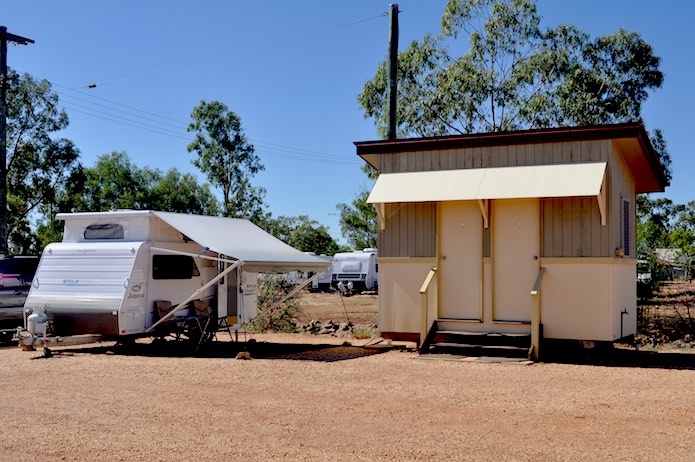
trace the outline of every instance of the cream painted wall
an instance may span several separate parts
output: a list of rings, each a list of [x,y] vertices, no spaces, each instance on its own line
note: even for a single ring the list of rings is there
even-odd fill
[[[607,341],[612,341],[620,338],[620,313],[625,307],[630,315],[624,318],[623,335],[635,334],[636,328],[635,266],[632,260],[599,258],[601,259],[586,259],[582,262],[577,259],[569,259],[563,263],[556,259],[550,259],[540,262],[546,270],[541,287],[541,304],[543,331],[544,338]]]
[[[636,259],[625,259],[622,264],[611,265],[612,272],[613,294],[613,307],[612,311],[613,323],[613,338],[618,339],[622,337],[635,334],[637,330],[637,308],[636,285]],[[621,334],[621,316],[623,320],[623,330]],[[619,314],[625,309],[628,313],[624,315]]]
[[[419,291],[429,271],[436,263],[435,258],[379,258],[379,315],[378,326],[380,331],[385,332],[416,333],[421,331],[422,318],[421,313],[422,300]],[[436,319],[436,313],[435,282],[431,287],[429,299],[429,314],[427,318],[431,321]]]

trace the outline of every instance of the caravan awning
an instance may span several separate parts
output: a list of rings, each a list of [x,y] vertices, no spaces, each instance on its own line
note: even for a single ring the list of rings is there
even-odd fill
[[[584,197],[597,197],[603,224],[605,224],[605,213],[604,182],[607,164],[603,162],[546,165],[464,169],[381,174],[378,178],[366,202],[377,204],[377,210],[383,212],[378,204],[424,202],[506,199]]]
[[[215,252],[244,261],[244,266],[247,270],[256,271],[288,271],[295,270],[321,272],[326,270],[330,266],[330,262],[306,254],[286,244],[245,219],[239,219],[152,211],[151,213],[170,225],[195,242]]]

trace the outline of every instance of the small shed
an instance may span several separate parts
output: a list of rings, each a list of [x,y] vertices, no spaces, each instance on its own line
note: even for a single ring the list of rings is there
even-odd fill
[[[357,153],[380,173],[367,201],[375,205],[379,217],[378,260],[380,269],[379,328],[386,338],[423,341],[432,327],[473,332],[532,334],[537,355],[540,338],[610,342],[636,333],[636,193],[663,192],[668,183],[659,159],[641,122],[600,126],[575,127],[381,141],[356,142]]]

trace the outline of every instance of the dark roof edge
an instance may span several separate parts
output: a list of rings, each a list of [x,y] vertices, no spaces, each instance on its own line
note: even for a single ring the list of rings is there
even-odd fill
[[[503,132],[499,132],[432,137],[354,142],[359,156],[374,154],[381,154],[481,147],[559,142],[633,138],[637,139],[658,182],[664,188],[669,184],[665,176],[657,154],[652,145],[645,127],[642,122],[631,122],[618,124],[572,127],[550,128]]]

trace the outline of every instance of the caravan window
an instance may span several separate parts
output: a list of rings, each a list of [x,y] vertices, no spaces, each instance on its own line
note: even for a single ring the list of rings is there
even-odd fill
[[[192,257],[184,255],[153,255],[152,267],[153,269],[153,279],[190,279],[195,276],[200,276],[200,273]]]
[[[124,230],[122,226],[118,224],[96,224],[88,226],[85,230],[84,235],[85,240],[110,239],[124,239]]]

